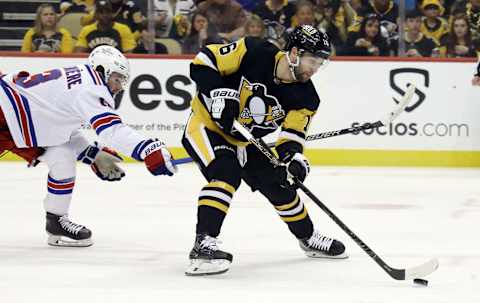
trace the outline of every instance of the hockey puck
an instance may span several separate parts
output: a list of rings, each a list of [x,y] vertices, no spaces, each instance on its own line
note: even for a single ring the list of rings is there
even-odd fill
[[[415,280],[414,278],[414,283],[417,285],[428,286],[428,281],[423,279],[416,278]]]

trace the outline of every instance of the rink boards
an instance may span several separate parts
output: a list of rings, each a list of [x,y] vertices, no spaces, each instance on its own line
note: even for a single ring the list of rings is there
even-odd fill
[[[308,142],[308,154],[312,163],[321,165],[378,166],[421,166],[480,167],[480,87],[471,87],[470,80],[477,64],[472,60],[458,61],[378,61],[354,60],[350,59],[332,60],[326,70],[320,72],[313,78],[322,102],[309,130],[309,134],[340,129],[382,119],[395,105],[395,101],[401,97],[408,83],[413,83],[418,87],[411,104],[395,122],[387,127],[354,134]],[[190,99],[195,92],[195,84],[188,77],[190,57],[154,57],[136,56],[131,58],[131,78],[130,85],[122,96],[116,100],[118,110],[124,121],[147,136],[160,138],[172,147],[177,157],[187,156],[179,143],[189,111]],[[85,57],[54,57],[50,56],[30,57],[7,54],[0,54],[1,72],[24,70],[34,73],[47,69],[85,63]],[[8,154],[0,160],[16,159]],[[87,135],[95,138],[90,130],[86,130]],[[267,140],[272,141],[276,138],[272,136]]]

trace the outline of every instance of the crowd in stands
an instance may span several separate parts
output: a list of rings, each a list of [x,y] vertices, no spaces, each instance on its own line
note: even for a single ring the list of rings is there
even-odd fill
[[[392,56],[403,55],[411,57],[476,57],[480,49],[480,0],[406,0],[405,23],[400,23],[398,4],[393,0],[269,0],[264,1],[244,0],[154,0],[151,11],[139,6],[134,0],[64,0],[60,6],[60,12],[56,12],[51,4],[43,4],[38,7],[35,25],[25,35],[22,52],[89,52],[98,45],[109,44],[126,53],[172,53],[167,41],[173,41],[180,46],[175,53],[196,54],[204,45],[212,43],[227,43],[246,36],[262,37],[282,48],[287,34],[297,25],[309,24],[328,33],[333,42],[336,55],[365,56]],[[58,26],[58,21],[62,16],[75,12],[84,13],[78,21],[82,26],[79,33],[72,37],[68,30]],[[399,54],[399,46],[405,53]]]

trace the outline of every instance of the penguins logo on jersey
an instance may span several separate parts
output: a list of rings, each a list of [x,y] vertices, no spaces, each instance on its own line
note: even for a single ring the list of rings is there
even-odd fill
[[[244,125],[252,132],[255,127],[265,129],[272,129],[274,130],[278,128],[276,121],[285,117],[285,113],[278,101],[274,96],[268,95],[266,86],[260,83],[251,83],[243,77],[242,78],[239,90],[240,94],[240,105],[241,107],[240,122]]]

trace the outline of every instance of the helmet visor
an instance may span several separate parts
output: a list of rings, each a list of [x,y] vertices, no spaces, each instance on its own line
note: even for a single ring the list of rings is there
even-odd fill
[[[301,56],[300,61],[301,59],[301,64],[304,68],[313,70],[314,71],[323,70],[326,66],[328,64],[329,60],[316,56],[314,56],[308,53],[305,53]]]

